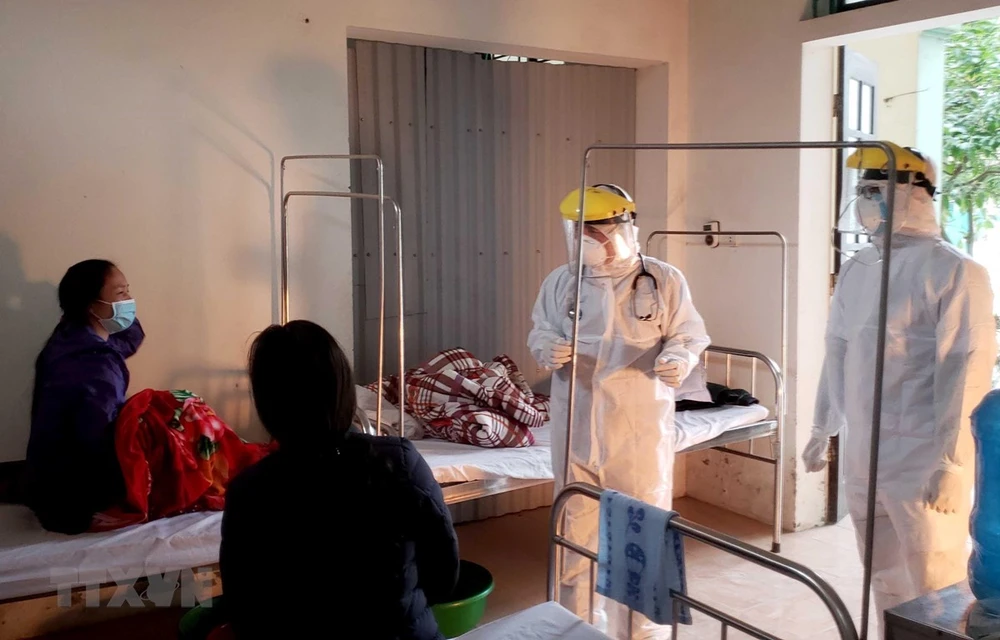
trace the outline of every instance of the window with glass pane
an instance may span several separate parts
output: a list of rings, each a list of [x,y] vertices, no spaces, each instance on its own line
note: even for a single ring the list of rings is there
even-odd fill
[[[858,72],[856,75],[846,74],[843,101],[843,114],[844,140],[851,142],[875,139],[877,105],[876,100],[875,73],[861,71],[856,60],[851,69]],[[837,273],[845,260],[869,243],[870,239],[855,216],[856,188],[859,176],[857,171],[844,166],[841,185],[840,209],[837,213],[837,228],[839,237],[836,243],[839,250],[835,260],[835,273]],[[847,158],[854,152],[855,148],[844,150],[843,158]]]

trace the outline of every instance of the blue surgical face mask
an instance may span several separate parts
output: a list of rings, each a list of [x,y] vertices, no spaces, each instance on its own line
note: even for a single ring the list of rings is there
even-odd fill
[[[857,202],[857,208],[859,221],[865,230],[870,234],[878,234],[883,230],[888,211],[885,200],[879,192],[872,193],[860,196]]]
[[[99,322],[110,334],[114,334],[126,330],[133,324],[136,314],[136,304],[134,299],[112,302],[107,302],[100,300],[97,302],[111,306],[113,313],[112,317],[107,319],[98,317]]]

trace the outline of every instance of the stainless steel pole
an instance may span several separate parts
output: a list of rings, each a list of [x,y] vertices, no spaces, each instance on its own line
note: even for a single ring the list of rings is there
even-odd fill
[[[280,228],[282,250],[281,261],[281,309],[280,320],[283,325],[289,321],[289,280],[287,226],[286,213],[287,201],[285,197],[284,180],[286,162],[290,160],[367,160],[376,162],[378,189],[377,199],[378,213],[380,292],[378,375],[379,392],[376,403],[377,434],[381,435],[382,393],[385,328],[385,269],[384,240],[384,166],[380,156],[372,154],[309,154],[305,155],[293,155],[282,157],[280,164],[280,196],[282,200]],[[332,196],[333,192],[309,192],[319,194],[324,193]],[[398,230],[400,247],[402,229]],[[402,289],[400,289],[400,300],[402,300]],[[347,192],[336,192],[340,194]]]
[[[400,420],[399,424],[400,436],[404,435],[404,427],[406,400],[405,369],[405,323],[403,245],[403,222],[401,210],[397,203],[389,199],[394,208],[396,216],[397,238],[397,265],[399,318],[398,337],[399,383],[400,395],[399,402]]]
[[[881,280],[880,287],[878,331],[876,349],[876,368],[871,439],[870,443],[869,478],[867,501],[866,522],[862,619],[860,632],[862,640],[867,640],[870,615],[875,505],[877,492],[882,404],[883,382],[888,304],[888,292],[890,276],[891,242],[892,242],[895,193],[897,175],[896,160],[893,150],[886,144],[883,149],[887,156],[888,170],[888,186],[886,200],[887,211],[885,225],[885,235],[883,239]],[[885,621],[879,621],[880,626]]]
[[[385,196],[379,196],[372,194],[330,191],[289,191],[282,197],[282,217],[286,217],[288,201],[293,197],[328,197],[372,200],[377,199],[390,202],[396,211],[397,219],[401,220],[402,216],[400,208],[394,200]],[[377,423],[376,430],[378,435],[382,435],[381,410],[381,387],[377,400]],[[379,363],[379,384],[381,384],[383,367],[383,360],[380,356]],[[400,340],[400,346],[401,354],[404,348],[402,334]],[[401,236],[397,242],[398,248],[402,246]],[[381,319],[384,323],[384,311]],[[402,357],[400,363],[402,369],[403,363]],[[400,294],[402,294],[402,286],[400,286]],[[402,425],[402,412],[400,425]],[[401,225],[399,229],[401,235]],[[402,309],[402,301],[400,304]]]

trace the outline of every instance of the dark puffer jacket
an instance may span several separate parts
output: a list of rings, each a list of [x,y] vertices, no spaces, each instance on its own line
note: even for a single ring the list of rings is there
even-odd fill
[[[443,640],[429,607],[446,599],[456,585],[459,566],[457,537],[440,489],[425,461],[407,439],[352,434],[335,450],[324,452],[277,451],[237,476],[229,485],[222,525],[220,564],[225,612],[239,638],[319,637],[414,640]]]

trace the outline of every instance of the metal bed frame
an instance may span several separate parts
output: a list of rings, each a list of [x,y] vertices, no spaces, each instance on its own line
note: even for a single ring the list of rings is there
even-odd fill
[[[385,204],[390,203],[395,211],[399,318],[398,323],[399,354],[398,359],[401,390],[405,380],[405,327],[403,275],[402,213],[398,204],[384,193],[384,165],[379,155],[369,154],[313,154],[284,156],[280,163],[280,187],[281,209],[280,223],[281,239],[281,309],[280,320],[282,325],[289,321],[289,274],[287,220],[289,200],[295,197],[323,197],[376,200],[378,208],[378,231],[379,283],[380,287],[378,377],[380,385],[383,378],[385,327]],[[284,183],[286,163],[291,160],[333,160],[370,161],[375,163],[378,179],[378,193],[374,194],[349,191],[285,191]],[[377,393],[376,426],[372,426],[363,411],[357,411],[356,424],[367,433],[382,434],[382,392]],[[400,429],[405,415],[405,395],[401,393],[400,402]]]
[[[704,352],[703,361],[708,369],[710,354],[725,355],[725,387],[732,387],[733,358],[741,358],[736,363],[748,363],[750,370],[750,394],[756,398],[757,380],[757,364],[761,363],[771,375],[774,385],[774,395],[773,416],[761,421],[729,430],[710,440],[676,452],[677,455],[707,450],[714,450],[773,466],[773,517],[772,552],[777,553],[781,551],[784,460],[778,453],[782,450],[785,420],[784,402],[785,392],[783,371],[774,360],[758,352],[712,345]],[[771,447],[770,457],[755,454],[754,441],[769,436]],[[748,443],[748,452],[729,447],[737,443]]]
[[[888,189],[886,196],[885,233],[882,240],[880,288],[873,397],[871,445],[869,465],[869,482],[867,498],[861,636],[861,640],[867,640],[870,615],[875,503],[877,484],[887,326],[888,300],[892,243],[895,189]],[[896,155],[887,141],[781,141],[775,142],[660,143],[596,144],[588,146],[582,156],[577,224],[581,227],[585,224],[585,203],[589,157],[595,151],[625,150],[638,151],[743,151],[782,150],[786,151],[870,149],[882,150],[886,157],[886,179],[889,184],[895,184],[897,178]],[[567,434],[571,434],[576,394],[576,363],[583,275],[583,233],[577,237],[576,258],[577,266],[570,367],[569,408],[567,415]],[[568,461],[571,448],[571,437],[566,437],[564,459]],[[784,458],[783,441],[778,440],[778,458]],[[569,464],[564,471],[564,484],[568,484]]]
[[[780,271],[779,275],[780,307],[779,324],[780,366],[776,366],[772,360],[756,352],[743,352],[723,347],[706,349],[704,361],[707,369],[709,351],[726,354],[726,386],[731,388],[732,355],[740,355],[751,359],[751,395],[756,396],[756,365],[758,360],[762,361],[774,377],[775,390],[774,419],[727,432],[718,437],[726,442],[707,443],[705,447],[772,465],[774,469],[773,492],[773,529],[772,552],[780,554],[782,530],[784,471],[783,446],[786,411],[784,374],[787,370],[787,348],[788,244],[784,235],[777,231],[764,230],[760,231],[726,231],[724,235],[742,237],[760,237],[776,239],[780,248]],[[704,231],[687,231],[657,230],[650,233],[646,243],[646,254],[650,255],[650,248],[655,238],[684,237],[722,234],[708,234]],[[754,440],[766,436],[771,436],[772,449],[770,458],[754,455]],[[717,445],[734,444],[738,442],[748,442],[748,452]]]
[[[858,636],[849,611],[835,590],[811,570],[804,566],[676,516],[671,518],[667,526],[683,536],[748,561],[805,585],[816,594],[829,611],[842,639],[857,640]],[[572,483],[565,486],[555,499],[550,520],[549,561],[547,580],[548,601],[558,602],[557,559],[562,558],[567,550],[589,559],[590,579],[589,623],[593,625],[594,595],[598,554],[565,538],[563,526],[565,508],[571,498],[578,496],[599,502],[603,491],[595,486],[583,483]],[[702,613],[721,623],[720,638],[725,640],[730,628],[762,640],[778,640],[778,637],[690,596],[672,591],[671,596],[675,621],[672,627],[672,639],[677,640],[679,628],[677,621],[683,605]],[[632,638],[633,612],[630,608],[628,615],[629,637]]]
[[[296,197],[324,197],[374,200],[378,203],[379,265],[379,284],[380,288],[378,378],[380,385],[383,378],[385,326],[385,203],[392,204],[396,218],[396,236],[399,322],[398,331],[399,346],[400,412],[401,428],[405,411],[405,355],[404,290],[401,209],[395,201],[384,193],[384,165],[380,156],[371,154],[316,154],[284,156],[280,164],[281,232],[281,324],[289,321],[289,293],[287,221],[289,200]],[[286,163],[294,160],[342,160],[375,162],[378,179],[378,190],[376,194],[348,191],[285,191],[284,183]],[[447,504],[454,504],[551,482],[551,480],[517,480],[508,478],[444,484],[442,490]],[[365,433],[382,436],[382,407],[383,395],[381,387],[377,394],[376,425],[372,425],[366,414],[359,409],[356,415],[355,426]]]

